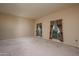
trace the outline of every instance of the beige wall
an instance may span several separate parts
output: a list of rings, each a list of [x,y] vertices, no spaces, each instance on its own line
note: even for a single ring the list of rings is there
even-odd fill
[[[11,15],[5,14],[0,13],[0,39],[6,39],[11,38],[22,37],[33,36],[34,32],[33,34],[34,30],[34,26],[33,28],[34,24],[34,20],[32,20],[24,18]]]
[[[43,38],[45,39],[49,39],[50,25],[50,21],[53,20],[62,19],[63,21],[63,33],[64,37],[63,35],[64,39],[64,42],[62,43],[68,44],[74,46],[79,47],[79,6],[75,6],[73,7],[69,7],[71,8],[64,9],[60,11],[55,12],[50,15],[46,16],[36,20],[35,24],[37,24],[38,23],[42,23],[43,24],[42,28],[43,26]],[[75,40],[78,40],[78,42],[75,42]],[[36,25],[35,25],[35,29],[36,29]],[[35,31],[36,31],[37,30],[35,30]],[[54,40],[54,39],[53,38],[53,40]]]
[[[22,37],[33,36],[33,35],[36,30],[33,29],[36,29],[36,24],[38,23],[42,23],[43,24],[42,28],[43,26],[43,38],[45,39],[49,39],[50,25],[50,21],[53,20],[62,19],[63,21],[63,33],[64,37],[63,35],[64,39],[64,42],[62,43],[69,44],[70,45],[79,47],[79,6],[75,6],[77,7],[69,7],[71,8],[64,9],[60,11],[55,12],[49,15],[36,20],[34,23],[34,20],[32,20],[24,18],[11,15],[5,14],[0,13],[0,39],[5,39],[9,38]],[[78,40],[78,42],[75,42],[75,40]],[[34,28],[34,24],[35,22],[35,26]]]

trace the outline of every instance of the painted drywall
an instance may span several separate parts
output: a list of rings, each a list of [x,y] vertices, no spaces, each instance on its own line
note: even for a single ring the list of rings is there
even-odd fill
[[[62,20],[63,28],[63,34],[64,42],[62,43],[74,46],[79,47],[79,6],[73,6],[65,9],[60,10],[49,15],[36,20],[35,23],[35,32],[36,30],[36,24],[38,23],[42,23],[42,32],[43,32],[42,36],[43,34],[42,38],[47,39],[49,39],[50,29],[50,21],[53,20],[62,19],[63,21]],[[77,40],[78,40],[78,42],[74,41]],[[53,38],[52,40],[54,40]]]
[[[4,14],[0,13],[0,39],[6,39],[13,38],[22,37],[33,36],[34,32],[34,26],[33,28],[34,24],[34,20],[27,19],[22,17],[18,17],[13,15]]]

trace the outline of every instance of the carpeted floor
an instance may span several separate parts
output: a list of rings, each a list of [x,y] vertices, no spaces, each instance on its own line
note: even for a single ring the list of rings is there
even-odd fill
[[[22,38],[10,39],[0,40],[0,56],[79,56],[79,49],[71,46],[66,45],[59,43],[54,42],[50,40],[40,39],[42,38],[35,38],[29,37],[27,38]]]

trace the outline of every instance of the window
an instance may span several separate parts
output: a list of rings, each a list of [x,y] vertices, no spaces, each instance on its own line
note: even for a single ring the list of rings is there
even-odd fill
[[[42,23],[38,23],[36,27],[36,36],[42,36]]]
[[[50,24],[50,39],[59,39],[57,40],[63,41],[63,37],[62,26],[62,20],[60,18],[59,20],[51,21]]]

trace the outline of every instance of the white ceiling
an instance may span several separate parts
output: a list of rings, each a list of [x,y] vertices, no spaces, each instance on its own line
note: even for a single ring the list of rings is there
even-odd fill
[[[7,3],[5,4],[1,3],[0,6],[0,12],[3,13],[10,14],[14,15],[28,18],[33,19],[37,19],[41,17],[45,16],[56,11],[69,6],[74,5],[76,4],[69,4],[65,3],[67,4],[61,3],[15,3],[17,4],[13,3]]]

